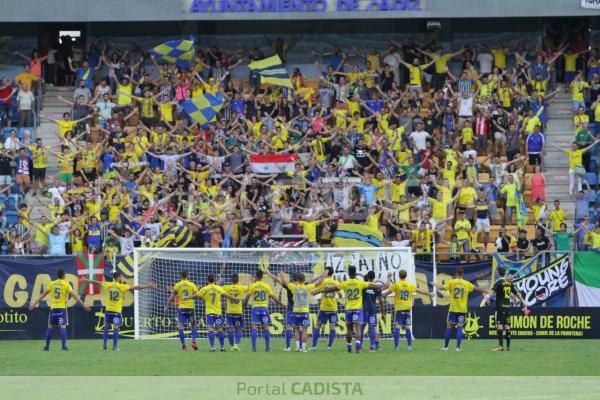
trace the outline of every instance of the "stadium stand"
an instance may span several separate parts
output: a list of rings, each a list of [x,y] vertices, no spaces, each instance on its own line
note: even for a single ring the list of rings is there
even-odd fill
[[[463,252],[513,252],[519,255],[542,250],[536,238],[556,235],[564,221],[580,249],[593,248],[600,196],[595,122],[600,120],[600,65],[597,48],[587,52],[579,42],[557,42],[529,54],[519,44],[512,47],[473,45],[451,52],[434,43],[398,42],[390,37],[387,50],[334,46],[324,53],[311,52],[313,76],[287,59],[301,37],[266,42],[259,49],[198,47],[189,69],[161,62],[161,57],[135,47],[127,51],[105,40],[73,51],[81,62],[68,58],[62,71],[41,68],[55,52],[40,57],[34,50],[23,71],[1,84],[3,148],[0,157],[0,181],[4,254],[60,254],[104,251],[109,261],[116,253],[129,254],[135,246],[261,247],[276,239],[294,240],[294,245],[331,246],[338,222],[354,222],[381,230],[390,246],[410,245],[417,254],[427,256],[435,249],[450,259]],[[289,88],[283,82],[260,83],[260,73],[252,69],[245,79],[231,72],[277,54],[289,76]],[[225,98],[220,107],[204,106],[201,112],[216,111],[216,118],[204,124],[194,117],[188,107],[208,95]]]

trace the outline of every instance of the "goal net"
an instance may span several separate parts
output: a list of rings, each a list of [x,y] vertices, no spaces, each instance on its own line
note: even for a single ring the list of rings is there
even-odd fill
[[[155,282],[157,287],[151,290],[135,291],[135,339],[177,338],[177,311],[172,307],[165,311],[165,305],[172,287],[179,281],[181,269],[189,271],[189,280],[195,283],[199,288],[207,284],[207,275],[214,274],[221,285],[229,284],[234,273],[239,276],[239,283],[247,286],[252,283],[256,269],[266,267],[275,275],[283,272],[287,279],[294,273],[304,273],[307,279],[323,272],[325,268],[332,267],[334,271],[333,279],[346,280],[349,266],[355,266],[360,279],[370,271],[375,272],[375,282],[386,282],[388,272],[392,273],[394,282],[399,279],[399,270],[407,270],[409,281],[415,283],[415,264],[410,248],[275,248],[253,249],[221,249],[199,248],[195,249],[161,248],[139,248],[134,251],[134,284]],[[386,298],[384,313],[380,310],[378,330],[381,338],[391,338],[393,326],[393,294]],[[271,333],[275,338],[283,334],[285,329],[285,310],[271,301],[270,309],[272,322]],[[207,336],[204,303],[198,299],[195,303],[199,337]],[[287,305],[287,291],[265,274],[263,280],[272,286],[274,294]],[[320,295],[311,297],[310,306],[311,330],[317,320]],[[249,335],[250,323],[250,304],[244,310],[244,336]],[[343,293],[339,299],[338,320],[344,322],[345,317]],[[345,323],[340,323],[335,330],[338,336],[345,335]]]

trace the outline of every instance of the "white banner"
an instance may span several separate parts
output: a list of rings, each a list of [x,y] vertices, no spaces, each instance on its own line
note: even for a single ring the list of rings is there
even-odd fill
[[[393,275],[392,279],[394,282],[399,280],[399,271],[403,269],[407,272],[407,280],[416,284],[415,263],[411,248],[407,247],[405,248],[398,248],[397,251],[362,252],[358,251],[354,253],[326,253],[324,267],[332,267],[334,271],[334,279],[347,279],[348,275],[347,270],[350,265],[356,267],[358,277],[362,278],[368,271],[375,271],[375,281],[380,282],[386,282],[389,271]]]
[[[600,0],[581,0],[581,7],[591,9],[600,9]]]

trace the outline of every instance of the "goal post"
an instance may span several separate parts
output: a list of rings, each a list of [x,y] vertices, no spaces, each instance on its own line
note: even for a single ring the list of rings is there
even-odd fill
[[[284,273],[288,277],[293,273],[304,273],[307,279],[321,273],[328,267],[334,268],[333,279],[346,280],[349,266],[355,266],[360,280],[369,271],[375,272],[375,282],[386,282],[388,272],[392,273],[394,283],[399,279],[399,270],[407,270],[407,280],[416,283],[414,258],[410,248],[368,248],[241,248],[224,249],[218,248],[136,248],[133,255],[134,267],[134,284],[156,283],[156,289],[134,292],[134,327],[136,339],[177,338],[177,314],[174,308],[164,309],[172,287],[179,281],[181,270],[187,270],[190,278],[199,288],[207,284],[207,275],[214,274],[220,285],[229,285],[234,274],[239,275],[239,283],[246,286],[252,283],[256,269],[267,267],[274,274]],[[381,338],[392,338],[393,320],[393,295],[386,298],[386,310],[380,314],[378,330]],[[271,334],[277,337],[283,334],[285,325],[285,309],[271,302],[270,308],[272,320]],[[196,301],[196,317],[198,321],[200,338],[206,336],[204,305],[202,301]],[[271,285],[275,296],[287,305],[287,292],[266,274],[263,280]],[[315,324],[318,314],[320,295],[311,297],[310,307],[311,327]],[[249,306],[244,309],[244,336],[249,335],[250,321]],[[343,295],[339,297],[338,320],[344,321],[345,312]],[[343,322],[335,329],[338,336],[346,334]]]

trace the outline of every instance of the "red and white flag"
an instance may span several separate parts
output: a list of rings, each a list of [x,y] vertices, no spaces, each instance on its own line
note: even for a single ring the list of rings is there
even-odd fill
[[[295,163],[299,157],[295,154],[270,154],[266,155],[260,154],[251,154],[249,158],[252,169],[254,173],[263,174],[275,174],[294,171]]]

